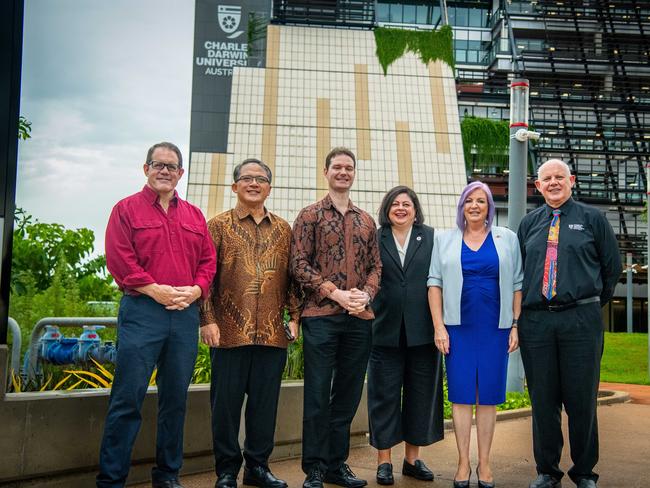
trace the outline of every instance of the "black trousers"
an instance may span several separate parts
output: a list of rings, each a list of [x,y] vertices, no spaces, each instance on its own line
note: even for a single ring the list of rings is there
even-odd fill
[[[286,361],[286,349],[267,346],[252,345],[232,348],[211,348],[212,371],[211,394],[213,444],[215,460],[215,470],[218,476],[227,473],[237,475],[244,458],[248,467],[263,466],[268,468],[268,459],[273,449],[277,410],[282,374]],[[239,434],[241,411],[245,394],[247,397],[245,415],[245,427],[246,435],[243,458],[239,442]]]
[[[350,427],[361,398],[371,342],[371,320],[364,320],[345,314],[329,316],[302,318],[305,370],[302,450],[302,468],[306,474],[317,465],[323,472],[335,470],[345,462],[349,454]]]
[[[533,446],[538,473],[551,475],[559,480],[564,475],[559,466],[563,442],[561,427],[561,409],[563,405],[568,418],[570,449],[573,465],[567,473],[576,484],[583,478],[598,480],[598,475],[592,471],[598,460],[597,394],[600,375],[600,362],[603,350],[603,327],[600,304],[594,303],[559,312],[523,310],[519,327],[520,345],[532,406],[533,434]]]
[[[444,438],[443,415],[443,397],[441,355],[432,343],[414,347],[390,347],[372,346],[368,368],[368,401],[370,444],[377,449],[388,449],[403,441],[416,446],[427,446]]]

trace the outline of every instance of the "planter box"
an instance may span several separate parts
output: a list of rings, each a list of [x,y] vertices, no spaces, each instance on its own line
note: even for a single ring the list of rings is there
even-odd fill
[[[29,486],[48,487],[93,486],[98,462],[98,454],[109,396],[109,389],[79,391],[24,393],[0,395],[0,418],[3,422],[0,442],[0,485],[23,487]],[[192,385],[189,391],[184,440],[184,474],[213,470],[209,385]],[[276,445],[271,459],[294,457],[301,455],[303,381],[284,382],[281,389],[275,439]],[[148,481],[154,456],[157,408],[157,388],[150,387],[142,411],[143,423],[134,447],[129,483]],[[368,429],[366,396],[365,391],[352,427],[351,445],[356,446],[368,444],[366,434]],[[6,377],[6,351],[0,350],[0,381]],[[239,432],[242,447],[244,432]]]

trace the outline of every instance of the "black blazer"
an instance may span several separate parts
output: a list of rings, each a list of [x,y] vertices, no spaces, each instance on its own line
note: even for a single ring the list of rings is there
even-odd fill
[[[382,266],[381,288],[371,305],[376,315],[373,324],[373,345],[398,348],[402,319],[405,325],[406,341],[408,347],[433,343],[434,337],[433,325],[428,302],[428,292],[427,281],[432,252],[434,231],[430,226],[414,224],[411,234],[403,268],[401,264],[390,226],[383,226],[377,230]]]

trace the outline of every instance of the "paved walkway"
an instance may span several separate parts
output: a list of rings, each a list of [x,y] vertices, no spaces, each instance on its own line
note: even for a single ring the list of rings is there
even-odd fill
[[[619,383],[608,383],[600,382],[600,389],[602,389],[627,392],[630,396],[631,402],[637,404],[650,405],[650,386],[646,385],[625,384]]]
[[[600,406],[598,410],[601,445],[600,462],[596,469],[601,476],[598,486],[602,488],[645,487],[650,486],[650,464],[647,457],[650,446],[650,405],[639,403],[620,403]],[[493,457],[492,462],[497,488],[526,488],[535,474],[532,452],[530,416],[498,422],[492,451]],[[455,471],[456,459],[456,449],[453,432],[447,429],[444,441],[422,449],[421,456],[437,477],[433,483],[419,482],[399,475],[403,454],[402,448],[396,449],[393,456],[396,476],[395,488],[449,488]],[[375,481],[376,451],[368,446],[352,450],[349,463],[355,473],[369,481],[369,488],[379,488]],[[279,477],[286,480],[291,488],[300,488],[304,477],[301,471],[299,458],[271,463],[271,469]],[[215,480],[214,472],[195,475],[186,475],[181,479],[185,488],[213,488]],[[563,455],[562,468],[566,470],[569,466],[568,442],[565,435],[565,449]],[[472,465],[476,466],[475,432],[473,432]],[[641,388],[641,396],[647,395],[650,399],[650,387]],[[564,480],[565,488],[574,486],[566,476]],[[149,484],[139,484],[136,488],[149,488]],[[472,485],[476,487],[476,476],[472,480]],[[334,488],[334,485],[326,485],[327,488]],[[564,428],[566,434],[566,417]],[[603,385],[610,389],[610,385]]]

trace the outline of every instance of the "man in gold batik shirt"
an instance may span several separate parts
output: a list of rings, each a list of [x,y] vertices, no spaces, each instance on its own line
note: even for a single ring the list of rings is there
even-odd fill
[[[201,313],[201,335],[203,342],[211,347],[212,374],[211,391],[213,445],[218,488],[237,488],[236,477],[245,459],[244,484],[269,488],[286,488],[287,484],[273,476],[268,467],[268,460],[273,448],[277,406],[282,375],[286,361],[288,340],[283,319],[285,307],[290,314],[289,331],[293,338],[297,338],[300,306],[288,269],[291,235],[289,223],[265,209],[264,203],[271,190],[272,173],[269,167],[258,159],[247,159],[234,168],[232,189],[237,195],[237,204],[235,208],[218,215],[208,221],[208,228],[215,245],[217,257],[217,273]],[[243,458],[238,439],[241,410],[245,394],[247,398],[245,417],[246,435]]]

